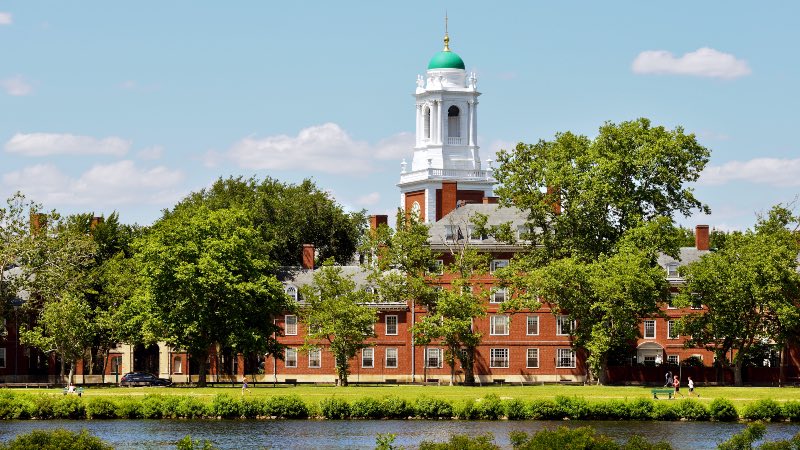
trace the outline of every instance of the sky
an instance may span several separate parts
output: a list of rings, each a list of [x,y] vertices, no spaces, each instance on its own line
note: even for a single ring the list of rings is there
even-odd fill
[[[478,139],[483,161],[500,149],[550,138],[564,130],[595,137],[600,124],[647,117],[656,125],[684,128],[711,150],[711,161],[694,187],[697,197],[711,207],[712,214],[677,218],[682,225],[708,224],[720,230],[745,229],[774,204],[795,202],[800,191],[800,145],[795,134],[800,123],[799,2],[690,1],[532,2],[411,1],[401,2],[209,2],[140,0],[135,2],[28,0],[0,0],[0,197],[7,198],[19,189],[46,208],[66,213],[89,212],[104,216],[118,210],[122,222],[150,224],[187,194],[208,186],[221,176],[268,177],[294,183],[309,177],[347,209],[392,216],[399,203],[400,162],[412,157],[416,76],[424,73],[429,59],[442,48],[445,11],[449,17],[450,46],[479,77]]]

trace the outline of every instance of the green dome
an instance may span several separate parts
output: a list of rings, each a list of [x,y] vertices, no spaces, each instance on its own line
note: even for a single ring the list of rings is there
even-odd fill
[[[432,57],[428,65],[428,70],[437,69],[465,69],[465,65],[460,56],[453,52],[448,50],[437,52],[433,57]]]

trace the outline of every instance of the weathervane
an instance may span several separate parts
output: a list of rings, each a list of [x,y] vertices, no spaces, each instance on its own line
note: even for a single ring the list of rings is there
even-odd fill
[[[444,51],[450,52],[449,45],[448,24],[448,19],[447,12],[446,10],[445,21],[445,28],[444,47]]]

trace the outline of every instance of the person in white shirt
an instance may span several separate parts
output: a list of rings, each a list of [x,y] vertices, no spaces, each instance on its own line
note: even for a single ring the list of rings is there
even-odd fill
[[[688,377],[688,381],[689,395],[690,396],[694,394],[694,383],[691,377]],[[699,394],[695,394],[698,396],[699,398]]]

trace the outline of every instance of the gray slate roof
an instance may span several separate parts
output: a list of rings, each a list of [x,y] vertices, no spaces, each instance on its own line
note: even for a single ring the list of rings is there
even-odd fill
[[[445,246],[448,227],[452,227],[456,230],[460,229],[462,237],[467,238],[471,224],[471,217],[476,214],[482,214],[488,217],[486,226],[499,225],[510,222],[512,231],[516,233],[519,227],[525,225],[527,221],[527,215],[520,209],[513,207],[504,207],[498,204],[466,204],[452,211],[440,220],[432,224],[429,231],[429,242],[433,248],[440,248]],[[525,247],[520,243],[513,245],[496,241],[492,236],[487,239],[470,241],[470,244],[480,249],[489,250],[493,249],[500,250],[520,250]]]

